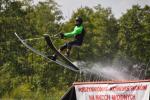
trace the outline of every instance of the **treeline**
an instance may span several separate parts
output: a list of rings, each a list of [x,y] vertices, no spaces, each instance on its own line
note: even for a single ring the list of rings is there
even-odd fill
[[[72,30],[74,26],[74,21],[75,17],[79,15],[83,17],[86,33],[83,46],[80,49],[79,54],[81,60],[86,61],[93,62],[99,61],[103,63],[107,63],[112,64],[114,59],[118,59],[127,63],[129,60],[133,64],[142,64],[145,66],[149,66],[150,60],[150,8],[147,4],[145,7],[140,7],[139,5],[135,5],[125,13],[117,20],[112,13],[110,8],[104,8],[100,5],[98,5],[93,8],[86,7],[77,9],[77,11],[73,13],[72,17],[67,22],[63,22],[63,16],[58,4],[52,0],[48,0],[45,2],[41,2],[36,5],[32,5],[32,0],[15,1],[9,0],[1,0],[0,3],[0,98],[31,99],[45,99],[56,100],[60,98],[68,88],[77,78],[78,74],[75,73],[67,69],[65,69],[55,64],[49,62],[26,49],[17,39],[14,34],[16,31],[23,39],[32,38],[37,38],[41,37],[46,33],[52,36],[61,32],[67,32]],[[39,50],[48,54],[52,53],[47,47],[43,39],[38,39],[40,40],[27,41],[30,45]],[[74,48],[71,55],[72,59],[77,60],[78,58],[77,54],[78,52],[77,48]],[[55,41],[56,46],[60,46],[65,42],[62,40],[53,38]],[[145,77],[148,78],[150,73],[148,70]],[[69,39],[64,40],[68,42]]]

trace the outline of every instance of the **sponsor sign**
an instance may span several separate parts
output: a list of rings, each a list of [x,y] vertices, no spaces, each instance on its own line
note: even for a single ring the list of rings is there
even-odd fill
[[[149,100],[150,88],[150,82],[137,82],[133,83],[135,82],[130,83],[126,82],[127,83],[105,83],[107,84],[103,83],[95,83],[97,84],[93,83],[89,84],[90,83],[86,84],[75,84],[75,86],[76,96],[77,100]]]

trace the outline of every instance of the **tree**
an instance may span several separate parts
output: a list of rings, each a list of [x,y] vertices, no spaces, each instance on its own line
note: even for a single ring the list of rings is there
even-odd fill
[[[128,56],[129,56],[134,59],[141,62],[148,62],[150,54],[148,48],[149,50],[148,42],[149,44],[149,39],[148,41],[149,36],[148,33],[149,31],[148,26],[149,28],[148,22],[149,24],[148,18],[149,16],[148,11],[149,13],[149,8],[150,7],[146,6],[143,8],[142,8],[138,5],[136,5],[131,8],[133,9],[128,10],[127,13],[123,15],[120,19],[120,24],[119,37],[120,41],[119,42],[120,46],[120,50]],[[143,52],[144,50],[144,54]]]

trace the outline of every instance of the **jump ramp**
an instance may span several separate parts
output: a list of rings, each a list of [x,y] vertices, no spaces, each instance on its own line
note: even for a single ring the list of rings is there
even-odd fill
[[[127,81],[110,81],[92,82],[77,82],[73,83],[73,84],[68,91],[61,99],[62,100],[150,100],[150,80],[134,80],[129,81],[129,80]]]

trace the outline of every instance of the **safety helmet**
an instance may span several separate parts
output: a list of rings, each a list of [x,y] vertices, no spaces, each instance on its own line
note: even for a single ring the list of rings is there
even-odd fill
[[[78,21],[81,25],[83,21],[81,17],[76,17],[76,21]]]

